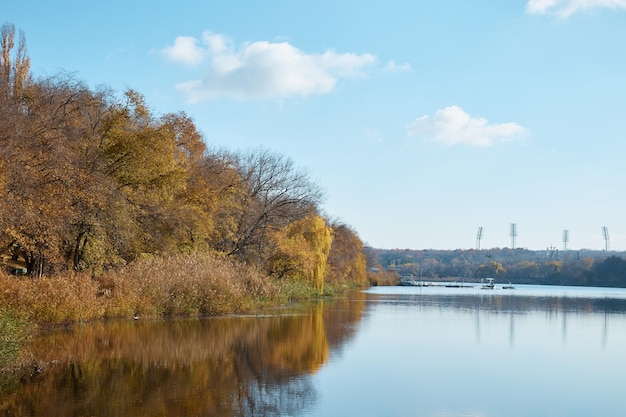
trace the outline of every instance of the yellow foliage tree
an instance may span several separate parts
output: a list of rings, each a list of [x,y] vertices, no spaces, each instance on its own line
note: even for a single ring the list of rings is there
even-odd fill
[[[326,281],[331,283],[346,282],[357,285],[367,285],[366,262],[365,254],[363,252],[363,244],[357,233],[353,229],[346,225],[341,223],[332,224],[333,232],[333,240],[328,259],[328,266],[326,274]]]
[[[273,236],[276,249],[275,255],[270,260],[268,266],[270,274],[280,277],[286,276],[304,279],[310,281],[314,286],[318,294],[322,295],[324,288],[324,279],[328,257],[333,240],[331,227],[327,225],[325,220],[318,215],[312,215],[291,223],[285,227],[275,232]]]
[[[498,277],[506,275],[507,271],[500,262],[491,261],[486,264],[481,264],[478,269],[479,275],[481,277]]]

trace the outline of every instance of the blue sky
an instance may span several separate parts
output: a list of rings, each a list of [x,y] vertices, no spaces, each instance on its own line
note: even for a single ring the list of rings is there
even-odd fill
[[[353,226],[365,243],[380,248],[467,249],[475,247],[478,227],[483,227],[482,248],[511,247],[510,224],[517,224],[516,246],[532,249],[563,248],[563,230],[569,230],[568,249],[604,249],[602,226],[608,227],[611,249],[626,250],[626,6],[626,0],[388,1],[287,0],[210,2],[177,0],[85,2],[63,0],[10,2],[2,7],[0,19],[24,31],[34,76],[49,76],[65,70],[91,86],[108,85],[120,93],[129,87],[143,93],[156,115],[184,110],[193,118],[211,149],[249,150],[262,146],[290,157],[297,166],[307,168],[326,193],[325,214]]]

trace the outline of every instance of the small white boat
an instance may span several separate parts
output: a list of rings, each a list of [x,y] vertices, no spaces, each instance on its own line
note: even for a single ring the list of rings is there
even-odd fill
[[[481,288],[482,289],[491,289],[491,290],[495,289],[494,280],[494,278],[485,278],[486,282],[483,281],[485,280],[481,280],[482,285]]]

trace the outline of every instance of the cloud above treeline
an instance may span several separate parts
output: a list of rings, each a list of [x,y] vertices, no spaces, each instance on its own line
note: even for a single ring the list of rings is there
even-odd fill
[[[439,110],[432,116],[427,115],[419,117],[410,125],[407,132],[408,136],[429,140],[449,146],[463,144],[478,147],[488,147],[498,143],[507,142],[518,139],[524,135],[525,129],[516,123],[491,123],[485,118],[471,116],[458,106],[450,106]]]
[[[339,53],[329,49],[321,53],[307,53],[286,42],[254,41],[236,47],[228,37],[206,31],[200,39],[188,36],[177,37],[172,45],[167,46],[161,50],[162,55],[172,62],[180,63],[199,70],[199,78],[180,83],[176,86],[190,102],[198,102],[223,97],[245,100],[250,99],[282,99],[292,97],[325,94],[333,90],[340,79],[366,76],[368,69],[377,66],[377,57],[371,54]],[[390,60],[381,70],[391,72],[402,72],[411,70],[410,64],[398,64]]]
[[[578,12],[593,9],[600,8],[617,9],[626,10],[626,0],[529,0],[526,6],[526,12],[533,14],[553,14],[565,19]]]

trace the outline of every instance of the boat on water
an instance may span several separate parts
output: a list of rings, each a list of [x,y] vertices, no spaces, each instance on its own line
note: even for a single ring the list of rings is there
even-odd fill
[[[491,290],[495,289],[494,278],[486,278],[483,280],[481,280],[482,286],[481,284],[481,289],[484,289]],[[486,283],[485,281],[486,279]]]
[[[408,278],[401,278],[399,283],[397,284],[400,286],[415,286],[420,287],[431,286],[433,285],[429,282],[425,282],[420,279],[419,281],[414,279]]]
[[[507,284],[503,285],[500,287],[496,287],[494,282],[494,278],[486,278],[482,280],[481,281],[481,289],[491,290],[496,289],[515,289],[515,286],[510,282]]]

